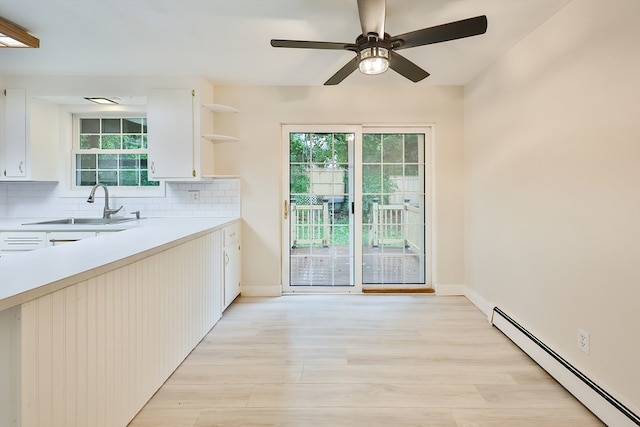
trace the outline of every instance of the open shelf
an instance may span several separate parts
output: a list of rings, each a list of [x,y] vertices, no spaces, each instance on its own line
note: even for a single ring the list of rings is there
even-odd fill
[[[225,142],[238,141],[238,139],[239,138],[230,136],[217,134],[203,134],[202,137],[211,141],[216,142]]]
[[[206,108],[213,112],[220,113],[237,113],[240,111],[232,107],[220,104],[210,103],[204,103],[206,104],[202,104],[202,107]]]

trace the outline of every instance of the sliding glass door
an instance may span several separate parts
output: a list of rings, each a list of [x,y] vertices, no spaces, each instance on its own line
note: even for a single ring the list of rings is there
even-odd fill
[[[283,247],[283,293],[323,292],[361,292],[363,288],[431,287],[428,259],[429,180],[427,159],[430,152],[429,129],[372,128],[356,126],[333,126],[283,125],[282,139],[283,163],[282,237]]]
[[[426,284],[426,248],[425,133],[401,133],[390,130],[385,131],[380,130],[370,133],[365,130],[362,139],[362,196],[361,200],[362,220],[362,285],[376,285],[390,288],[411,285],[423,288]]]

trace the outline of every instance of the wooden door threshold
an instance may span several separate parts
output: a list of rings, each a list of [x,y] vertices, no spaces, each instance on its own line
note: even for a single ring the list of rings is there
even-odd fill
[[[361,293],[383,293],[387,294],[396,293],[401,293],[405,294],[410,293],[431,294],[436,292],[433,288],[378,288],[370,288],[368,289],[363,289]]]

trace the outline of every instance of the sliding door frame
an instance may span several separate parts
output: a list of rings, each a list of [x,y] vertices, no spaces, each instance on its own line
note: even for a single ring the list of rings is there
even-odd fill
[[[325,124],[318,125],[302,124],[282,124],[281,129],[281,190],[280,194],[281,242],[281,288],[283,293],[363,293],[362,276],[362,262],[363,258],[362,241],[362,210],[360,204],[362,200],[362,133],[424,133],[425,144],[424,148],[425,164],[424,188],[425,192],[425,285],[407,285],[402,288],[433,288],[436,275],[436,238],[435,179],[435,124],[405,124],[401,125],[387,124],[337,124],[333,125]],[[353,286],[296,286],[294,291],[290,288],[289,214],[287,210],[289,206],[290,182],[290,146],[289,135],[293,132],[324,133],[355,133],[355,139],[350,150],[350,159],[353,163],[353,169],[350,173],[353,178],[349,180],[351,188],[349,192],[354,196],[351,202],[355,203],[350,220],[353,227],[351,240],[353,265],[351,267]]]

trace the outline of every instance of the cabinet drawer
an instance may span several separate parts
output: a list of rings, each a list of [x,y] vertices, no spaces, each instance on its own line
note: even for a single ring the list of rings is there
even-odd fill
[[[46,247],[46,232],[18,232],[16,233],[3,233],[0,239],[0,250],[5,251],[26,251]]]
[[[74,242],[80,240],[96,236],[96,232],[79,231],[75,232],[71,231],[67,231],[63,232],[51,232],[47,233],[47,246],[54,246],[66,243]]]
[[[224,240],[223,244],[226,246],[240,241],[241,224],[242,223],[238,222],[224,228]]]

